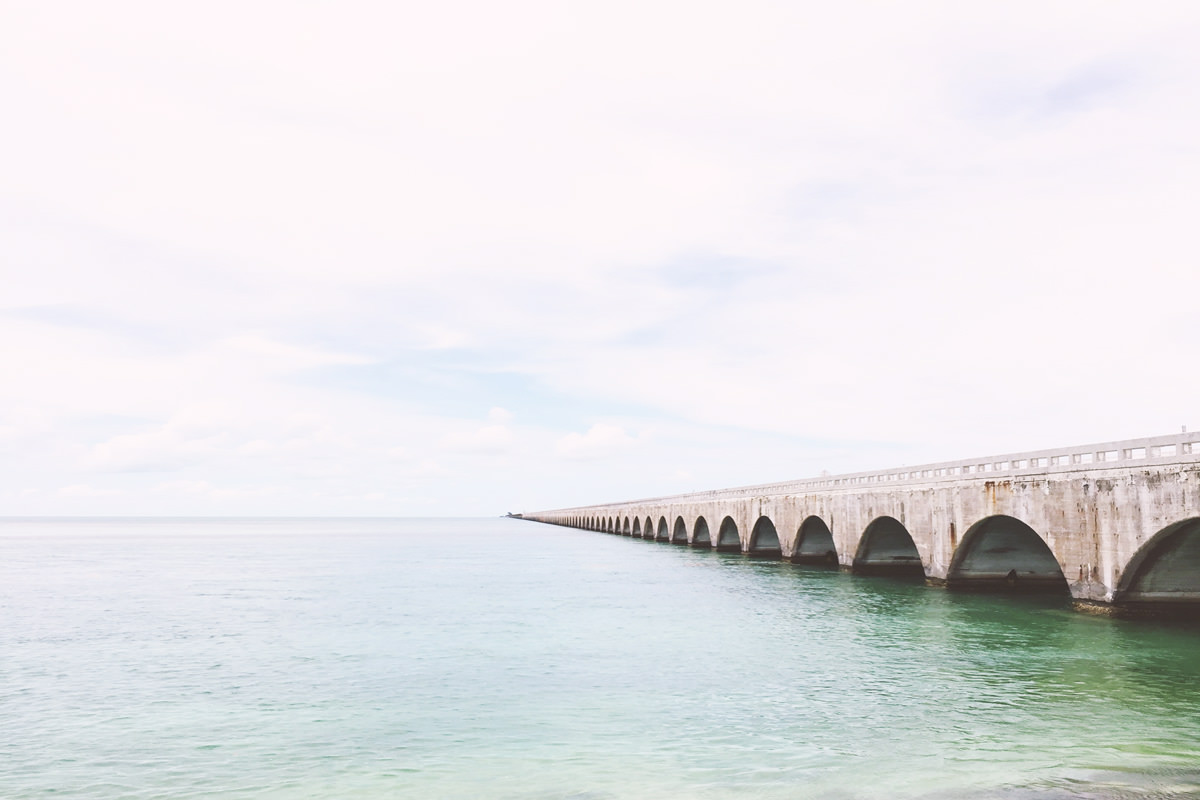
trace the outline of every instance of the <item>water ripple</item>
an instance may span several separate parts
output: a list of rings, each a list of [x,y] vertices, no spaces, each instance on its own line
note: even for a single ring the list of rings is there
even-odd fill
[[[1037,800],[1084,797],[1106,800],[1200,796],[1200,637],[1197,632],[1076,614],[1060,603],[958,595],[921,586],[508,521],[320,521],[272,524],[221,522],[0,523],[0,796],[7,798],[306,798],[310,797],[567,798],[873,798]]]

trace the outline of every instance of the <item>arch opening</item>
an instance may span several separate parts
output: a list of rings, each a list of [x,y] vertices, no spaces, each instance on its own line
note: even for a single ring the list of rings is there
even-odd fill
[[[656,541],[668,541],[670,540],[668,525],[665,517],[660,517],[657,528]]]
[[[630,519],[626,517],[621,524],[621,534],[624,536],[632,536],[631,527],[631,523]]]
[[[838,562],[836,547],[830,530],[826,523],[818,516],[810,516],[803,521],[798,531],[797,538],[791,558],[792,563],[803,564],[837,566]]]
[[[996,515],[978,521],[968,529],[955,552],[948,570],[946,582],[949,589],[961,590],[1047,594],[1069,594],[1069,588],[1061,567],[1050,548],[1037,532],[1019,519],[1005,515]]]
[[[634,518],[632,525],[632,536],[636,538],[641,538],[642,534],[641,523],[640,519]]]
[[[677,517],[673,527],[672,535],[670,540],[672,544],[688,544],[688,538],[687,525],[682,517]]]
[[[911,536],[902,523],[888,515],[876,519],[869,524],[861,537],[852,565],[852,571],[858,574],[900,577],[924,578],[924,570],[919,553]]]
[[[1200,517],[1195,517],[1172,524],[1150,538],[1135,554],[1123,571],[1114,599],[1115,604],[1126,609],[1200,617]]]
[[[708,525],[704,517],[699,517],[694,526],[693,536],[689,543],[693,546],[698,546],[711,547],[711,540]]]
[[[643,526],[643,539],[652,540],[655,538],[654,533],[654,527],[652,519],[649,516],[645,518]]]
[[[741,542],[737,526],[733,519],[727,516],[722,521],[719,528],[717,541],[715,547],[718,552],[736,552],[740,553],[742,550]]]
[[[755,523],[751,533],[749,545],[749,554],[754,557],[767,558],[781,558],[781,547],[776,527],[772,521],[766,516],[761,516]]]
[[[609,518],[608,523],[608,532],[615,534],[619,532],[617,526],[617,524],[614,518]]]

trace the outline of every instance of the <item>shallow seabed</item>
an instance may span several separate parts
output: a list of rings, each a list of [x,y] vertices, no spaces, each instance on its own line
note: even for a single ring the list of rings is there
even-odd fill
[[[0,797],[7,798],[670,798],[977,798],[983,800],[1200,797],[1200,633],[1192,629],[1076,613],[1064,602],[972,595],[518,521],[516,520],[56,520],[0,522]]]

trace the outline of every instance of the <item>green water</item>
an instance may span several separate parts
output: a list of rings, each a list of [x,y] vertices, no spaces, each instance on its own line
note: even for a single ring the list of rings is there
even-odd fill
[[[1061,602],[979,596],[511,520],[107,521],[0,521],[0,797],[7,798],[933,798],[1200,797],[1200,631],[1079,614]]]

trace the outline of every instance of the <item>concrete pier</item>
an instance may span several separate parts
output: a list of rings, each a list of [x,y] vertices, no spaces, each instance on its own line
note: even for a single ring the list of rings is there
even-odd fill
[[[828,563],[865,574],[911,574],[958,589],[1062,591],[1081,601],[1137,608],[1200,607],[1200,432],[970,459],[927,465],[522,514],[524,519],[767,558],[785,558],[801,563]]]

